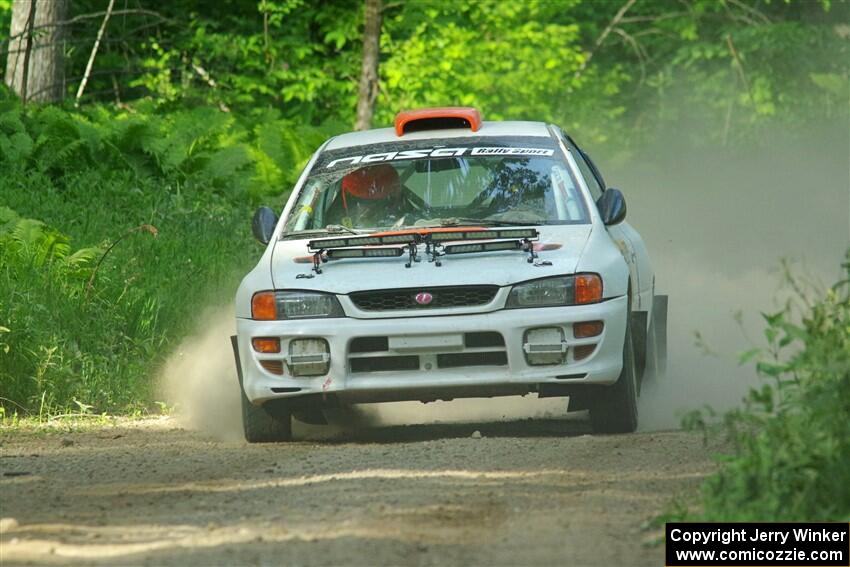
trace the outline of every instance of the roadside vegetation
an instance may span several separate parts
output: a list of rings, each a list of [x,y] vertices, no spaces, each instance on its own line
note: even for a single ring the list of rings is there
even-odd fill
[[[318,128],[296,127],[271,116],[251,130],[236,123],[232,116],[204,106],[160,114],[142,104],[132,111],[96,106],[77,112],[49,105],[24,109],[15,97],[0,99],[0,165],[4,172],[0,187],[0,290],[3,322],[0,337],[2,400],[7,413],[18,411],[43,415],[84,408],[117,411],[145,408],[155,401],[151,377],[175,341],[191,331],[198,315],[206,308],[227,301],[242,274],[249,268],[259,250],[250,237],[249,222],[253,204],[273,190],[291,182],[311,150],[327,135]]]
[[[751,390],[742,408],[724,414],[718,425],[716,415],[709,409],[691,414],[685,420],[686,426],[703,430],[707,435],[724,435],[731,447],[731,453],[722,458],[723,467],[702,485],[701,511],[691,514],[686,511],[674,512],[673,516],[692,521],[850,521],[850,352],[850,255],[848,251],[841,280],[825,291],[819,290],[785,267],[785,282],[792,295],[780,311],[764,315],[767,347],[750,350],[741,355],[741,363],[755,364],[763,383]]]
[[[203,309],[226,302],[260,250],[250,237],[249,218],[257,203],[280,206],[309,156],[327,136],[353,127],[358,102],[370,107],[372,126],[388,125],[397,110],[414,106],[454,104],[479,106],[487,118],[549,120],[562,125],[587,146],[621,165],[673,144],[735,148],[760,143],[767,133],[783,128],[815,132],[825,124],[847,123],[848,1],[796,2],[690,0],[678,3],[650,0],[601,3],[590,0],[442,2],[304,2],[300,0],[138,1],[119,9],[104,0],[54,0],[65,12],[29,28],[10,0],[0,0],[0,53],[8,63],[0,93],[0,406],[5,415],[157,411],[153,380],[167,354],[190,332]],[[26,51],[38,58],[49,50],[31,50],[58,26],[64,33],[56,64],[65,68],[62,87],[22,93],[18,80]],[[367,7],[378,8],[380,64],[362,58]],[[363,83],[361,72],[372,64],[378,81]],[[675,130],[675,140],[660,136]]]

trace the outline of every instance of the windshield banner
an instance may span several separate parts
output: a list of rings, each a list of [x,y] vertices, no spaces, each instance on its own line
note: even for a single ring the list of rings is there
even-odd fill
[[[385,152],[339,158],[328,163],[324,168],[329,169],[334,167],[402,160],[437,158],[446,158],[464,156],[519,156],[523,157],[536,156],[550,156],[554,155],[554,149],[542,148],[512,147],[442,147],[438,148],[417,149]]]

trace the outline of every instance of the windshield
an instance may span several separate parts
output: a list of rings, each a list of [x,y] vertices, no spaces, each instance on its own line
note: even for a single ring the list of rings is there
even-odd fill
[[[571,171],[560,150],[551,139],[539,137],[517,138],[465,138],[461,144],[458,140],[427,140],[358,146],[323,153],[312,168],[285,226],[287,233],[323,230],[351,232],[459,225],[507,225],[584,224],[589,222],[585,204]]]

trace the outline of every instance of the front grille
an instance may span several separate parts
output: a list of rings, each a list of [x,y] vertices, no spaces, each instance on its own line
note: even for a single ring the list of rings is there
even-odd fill
[[[350,298],[357,308],[366,311],[385,311],[448,308],[470,307],[485,305],[491,302],[498,292],[498,286],[465,286],[422,288],[393,289],[356,292],[350,294]],[[429,294],[432,298],[430,302],[424,303],[417,302],[416,297],[421,294]]]
[[[352,340],[349,350],[352,353],[384,352],[388,350],[388,337],[384,336],[374,336],[372,337],[359,337]]]
[[[507,365],[507,356],[505,352],[480,352],[439,354],[437,358],[438,368],[453,368],[475,366],[503,366]]]
[[[350,372],[354,374],[374,372],[401,371],[419,371],[424,366],[425,371],[430,369],[432,364],[441,369],[483,366],[506,366],[508,363],[504,337],[497,331],[463,333],[463,349],[458,352],[435,352],[429,347],[417,352],[401,351],[390,348],[390,336],[370,336],[353,338],[349,346],[348,357]]]
[[[351,373],[357,373],[383,371],[402,371],[419,370],[419,357],[414,355],[408,355],[406,356],[394,356],[359,358],[354,358],[350,359],[351,369]]]
[[[465,347],[470,348],[493,347],[505,347],[505,342],[503,336],[497,332],[473,332],[464,334],[464,339]]]

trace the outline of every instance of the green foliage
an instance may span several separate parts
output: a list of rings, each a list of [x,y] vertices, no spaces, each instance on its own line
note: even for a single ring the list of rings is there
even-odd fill
[[[617,66],[606,70],[590,69],[581,73],[586,56],[580,42],[580,26],[570,13],[579,1],[557,3],[538,1],[515,3],[490,0],[458,5],[435,1],[409,3],[386,22],[382,46],[389,54],[381,68],[384,88],[379,99],[378,122],[387,124],[399,109],[426,106],[467,105],[482,108],[486,118],[546,120],[572,128],[585,125],[585,135],[605,139],[604,130],[623,110],[615,95],[627,79]]]
[[[63,308],[66,303],[79,303],[83,295],[84,280],[93,259],[99,251],[94,247],[72,251],[69,237],[37,220],[21,218],[8,207],[0,207],[0,290],[0,321],[4,322],[1,346],[3,363],[0,367],[0,381],[3,385],[2,399],[15,401],[23,408],[27,402],[32,408],[38,397],[44,397],[49,404],[57,400],[69,400],[75,389],[73,383],[77,378],[72,372],[80,352],[59,348],[64,339],[60,329],[77,325],[79,321],[63,321],[57,318],[70,314]]]
[[[63,186],[40,186],[38,196],[12,193],[26,181],[0,182],[0,199],[14,202],[18,210],[34,211],[70,228],[80,236],[72,238],[35,220],[17,217],[4,207],[3,214],[14,219],[0,232],[0,321],[6,330],[0,337],[0,396],[10,412],[22,407],[32,412],[47,413],[63,410],[76,400],[106,412],[147,405],[152,399],[157,368],[177,340],[190,330],[196,315],[208,307],[228,300],[240,277],[249,267],[258,252],[248,233],[250,213],[246,206],[228,202],[209,194],[171,191],[156,197],[155,184],[115,176],[101,181],[87,175],[68,180]],[[105,258],[93,280],[92,271],[106,248],[142,217],[150,219],[159,227],[159,237],[140,232],[129,235]],[[84,248],[71,247],[74,241],[96,242],[95,246]]]
[[[721,471],[708,479],[703,486],[703,510],[700,519],[708,521],[847,521],[850,517],[850,408],[850,255],[848,251],[845,278],[817,298],[790,274],[787,280],[796,293],[796,303],[790,302],[780,312],[764,315],[768,349],[742,353],[741,361],[756,360],[756,368],[765,381],[760,388],[751,390],[744,408],[725,415],[724,425],[734,445],[734,454],[726,459]]]
[[[117,108],[94,104],[74,112],[58,106],[26,107],[0,92],[0,229],[0,401],[11,412],[25,410],[44,414],[88,404],[100,411],[126,410],[151,403],[154,394],[152,380],[172,344],[191,330],[191,321],[211,303],[229,302],[239,278],[249,269],[259,252],[248,231],[252,202],[273,198],[279,206],[312,153],[338,126],[314,127],[283,118],[277,112],[267,111],[255,121],[241,121],[232,113],[208,106],[167,105],[146,101]],[[157,227],[158,238],[131,229],[144,224]],[[93,277],[93,267],[108,247],[120,239]]]
[[[147,406],[154,398],[153,380],[162,361],[203,309],[229,301],[240,277],[250,268],[260,251],[248,232],[252,198],[284,194],[318,138],[326,136],[310,127],[289,128],[289,122],[272,116],[266,124],[250,129],[237,122],[231,114],[207,108],[182,108],[171,111],[144,103],[118,110],[93,105],[78,113],[51,106],[21,108],[17,102],[1,99],[0,146],[20,150],[0,153],[0,288],[0,401],[9,413],[24,410],[44,415],[70,409],[78,414],[81,403],[101,411],[120,411]],[[159,237],[133,229],[143,224],[156,226]],[[265,180],[259,173],[261,165],[274,170],[276,176]],[[106,248],[120,239],[117,244],[92,275]]]
[[[481,107],[486,118],[546,119],[560,124],[592,148],[606,145],[607,153],[627,153],[660,137],[677,136],[677,143],[748,147],[779,127],[812,130],[847,121],[850,47],[847,41],[850,2],[739,0],[637,1],[618,20],[616,16],[625,3],[588,0],[550,0],[452,2],[419,0],[412,2],[385,2],[379,67],[380,85],[374,124],[387,126],[397,110],[424,105],[469,104]],[[361,60],[363,8],[361,0],[239,0],[154,2],[141,0],[134,6],[142,10],[111,19],[90,79],[86,100],[126,102],[149,97],[172,108],[206,106],[233,111],[250,135],[269,112],[297,127],[342,124],[345,131],[353,122]],[[72,95],[84,68],[101,18],[78,19],[69,31],[68,92]],[[225,157],[237,166],[246,160],[262,164],[254,177],[278,179],[264,156],[249,148],[228,147]],[[102,0],[76,0],[71,4],[74,17],[104,10]],[[203,153],[187,167],[201,167],[210,153]],[[169,156],[166,166],[191,156]],[[210,129],[229,121],[218,115]],[[0,4],[0,23],[10,12]]]
[[[277,112],[267,111],[255,122],[243,124],[233,114],[206,106],[169,108],[143,101],[135,105],[114,109],[103,106],[90,106],[79,112],[71,112],[55,106],[34,107],[25,112],[18,102],[10,98],[0,98],[0,166],[12,171],[38,173],[57,181],[70,174],[98,170],[111,172],[130,169],[135,177],[147,179],[168,179],[189,188],[199,188],[238,197],[286,194],[314,150],[340,126],[332,124],[316,127],[282,119]]]

